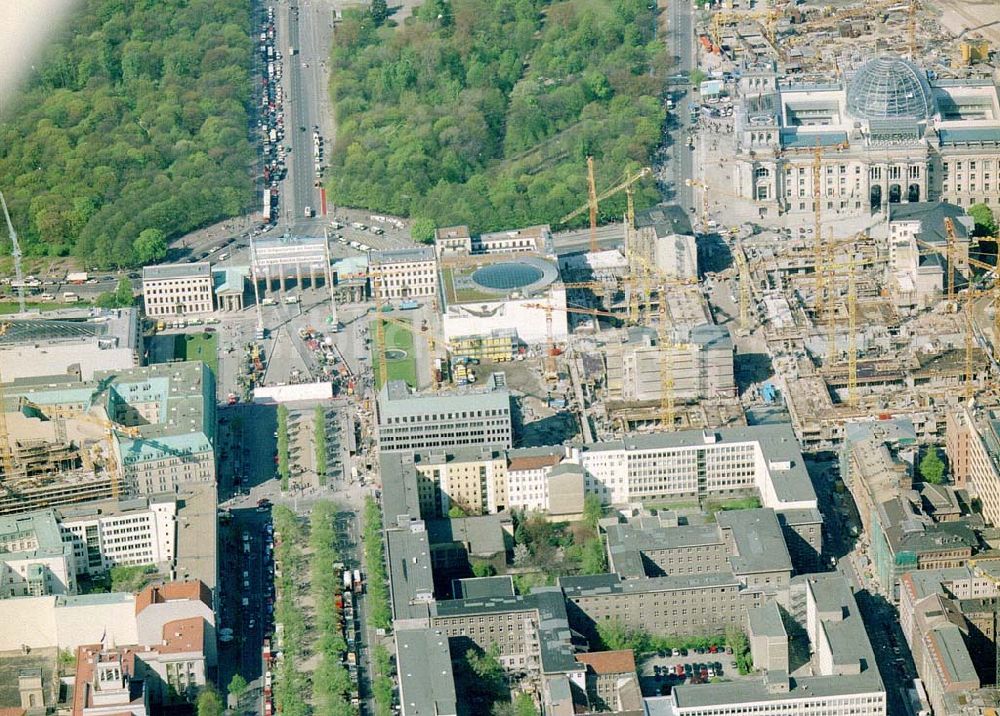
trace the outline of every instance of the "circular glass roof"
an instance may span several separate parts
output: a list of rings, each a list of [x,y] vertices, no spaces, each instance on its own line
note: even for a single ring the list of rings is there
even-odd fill
[[[544,275],[542,270],[527,263],[515,262],[506,262],[483,267],[477,270],[472,275],[472,280],[481,286],[489,289],[506,291],[525,287],[539,281]]]
[[[856,119],[889,119],[902,118],[923,120],[935,115],[934,99],[925,72],[908,61],[897,58],[882,57],[872,60],[863,65],[850,80],[847,87],[847,110]]]

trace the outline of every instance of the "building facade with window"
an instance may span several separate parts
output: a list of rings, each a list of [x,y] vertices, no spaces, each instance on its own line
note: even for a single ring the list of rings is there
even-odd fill
[[[413,395],[404,381],[389,380],[379,393],[377,402],[378,418],[378,439],[380,451],[402,451],[441,448],[447,449],[468,445],[497,445],[509,448],[512,444],[510,394],[502,385],[502,381],[495,375],[487,380],[488,386],[485,390],[431,395]]]
[[[32,513],[0,517],[0,599],[19,597],[38,597],[50,595],[73,595],[77,592],[75,556],[72,546],[63,541],[54,511],[50,509]]]
[[[143,268],[143,291],[146,316],[151,318],[172,317],[209,313],[214,311],[214,297],[211,264],[206,262],[150,266]]]
[[[943,200],[966,208],[974,203],[1000,204],[1000,103],[996,85],[990,80],[931,80],[925,70],[904,59],[879,56],[846,73],[846,82],[804,84],[779,79],[773,66],[755,67],[744,73],[739,82],[740,101],[734,116],[737,151],[734,189],[739,197],[754,201],[762,216],[814,212],[815,201],[827,215],[856,215],[885,211],[889,204]],[[819,176],[813,173],[819,149]]]
[[[68,541],[73,545],[77,574],[100,575],[115,566],[159,565],[172,563],[176,555],[177,498],[172,495],[161,495],[118,502],[108,502],[59,508],[57,512],[64,541]]]
[[[384,301],[399,299],[411,299],[437,296],[437,264],[435,250],[429,247],[417,247],[413,248],[373,251],[369,252],[369,267],[372,277],[372,293],[378,292],[378,297]]]

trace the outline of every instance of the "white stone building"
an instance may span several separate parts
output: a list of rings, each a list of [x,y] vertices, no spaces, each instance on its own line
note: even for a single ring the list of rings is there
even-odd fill
[[[437,263],[434,249],[427,247],[373,251],[369,253],[369,269],[372,276],[372,291],[378,290],[380,299],[384,301],[430,297],[437,295]]]
[[[995,84],[990,80],[931,81],[926,71],[906,60],[880,56],[847,73],[847,81],[805,85],[779,79],[773,66],[746,68],[739,82],[740,101],[735,114],[735,189],[738,196],[755,202],[761,216],[813,212],[816,200],[829,218],[885,211],[890,204],[926,201],[945,201],[964,207],[981,202],[1000,205],[1000,101]],[[821,152],[820,196],[814,197],[813,167],[817,146]]]
[[[71,542],[74,550],[77,573],[92,575],[103,573],[115,566],[144,565],[169,565],[176,557],[176,537],[177,499],[171,495],[157,495],[118,502],[110,502],[63,507],[58,510],[63,538]]]
[[[213,280],[210,262],[191,263],[151,266],[143,268],[143,291],[146,316],[151,318],[176,317],[209,313],[214,310]]]

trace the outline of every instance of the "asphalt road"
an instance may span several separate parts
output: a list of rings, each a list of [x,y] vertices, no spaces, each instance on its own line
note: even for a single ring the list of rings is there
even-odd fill
[[[851,526],[861,527],[856,510],[849,492],[837,493],[833,487],[840,474],[837,462],[831,458],[810,460],[809,468],[824,517],[824,561],[831,556],[836,557],[836,567],[852,586],[872,646],[876,656],[876,664],[886,688],[887,698],[887,713],[891,716],[909,716],[905,693],[906,683],[914,677],[916,672],[900,627],[897,610],[876,588],[864,573],[864,561],[859,544],[851,534]]]
[[[678,204],[686,209],[694,205],[693,188],[687,185],[685,180],[694,178],[694,163],[693,152],[687,147],[685,135],[690,127],[690,107],[692,103],[691,91],[684,91],[675,101],[675,117],[677,121],[671,134],[672,143],[669,149],[669,159],[666,167],[671,181],[667,188],[672,202]],[[688,77],[695,63],[691,2],[681,1],[669,3],[668,30],[666,34],[666,40],[669,53],[677,58],[674,73]]]

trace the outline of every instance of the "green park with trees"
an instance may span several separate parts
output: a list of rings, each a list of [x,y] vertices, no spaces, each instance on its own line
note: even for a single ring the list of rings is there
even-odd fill
[[[337,142],[332,154],[329,188],[335,203],[413,217],[416,238],[428,239],[435,225],[470,224],[474,232],[556,221],[587,201],[586,156],[595,156],[598,188],[614,184],[627,172],[648,164],[660,140],[665,114],[659,98],[669,69],[663,43],[654,37],[655,9],[645,0],[563,0],[428,0],[399,27],[379,9],[347,11],[337,29],[332,54],[331,90],[338,125]],[[637,207],[653,204],[659,198],[653,180],[636,185]],[[620,195],[601,204],[603,218],[621,216],[626,198]]]
[[[141,265],[166,257],[167,240],[243,211],[252,204],[251,163],[254,158],[247,131],[252,79],[248,71],[252,51],[250,5],[238,0],[84,0],[64,32],[51,45],[0,125],[0,176],[4,177],[4,192],[26,256],[75,256],[85,267],[104,268]]]

